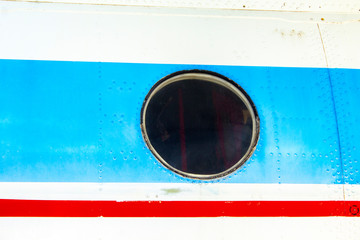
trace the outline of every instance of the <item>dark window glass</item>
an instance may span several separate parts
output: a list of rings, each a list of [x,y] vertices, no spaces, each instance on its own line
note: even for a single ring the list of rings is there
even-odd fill
[[[188,177],[203,178],[216,177],[220,174],[224,175],[229,170],[241,165],[241,161],[249,152],[254,143],[255,118],[253,109],[249,109],[244,101],[249,101],[241,94],[241,90],[224,79],[205,73],[188,73],[175,77],[164,81],[151,91],[145,105],[143,120],[143,132],[147,135],[145,138],[150,148],[164,165],[177,172]]]

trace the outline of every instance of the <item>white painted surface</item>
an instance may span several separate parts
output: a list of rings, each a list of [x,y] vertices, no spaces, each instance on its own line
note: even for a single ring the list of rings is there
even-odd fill
[[[208,184],[190,184],[156,183],[56,183],[6,183],[2,182],[0,185],[0,199],[32,199],[55,200],[116,200],[120,201],[129,200],[221,200],[229,201],[234,200],[344,200],[343,185],[307,184]],[[354,185],[351,190],[355,191],[350,199],[354,200],[360,200],[360,185]]]
[[[344,189],[345,197],[346,200],[351,200],[360,201],[360,185],[344,185]]]
[[[356,0],[314,0],[310,1],[306,0],[270,0],[264,1],[242,0],[176,0],[178,1],[170,0],[92,0],[36,0],[36,2],[67,3],[89,4],[112,5],[135,6],[160,7],[199,8],[222,9],[241,9],[262,10],[285,11],[327,12],[336,12],[357,13],[360,9],[360,2]],[[35,0],[17,0],[20,2],[35,2]]]
[[[0,59],[25,59],[48,60],[83,61],[164,63],[231,65],[298,67],[327,67],[324,51],[317,24],[323,22],[331,26],[331,31],[324,28],[324,35],[331,34],[330,42],[341,43],[348,40],[351,44],[344,48],[346,53],[350,53],[352,57],[346,62],[330,61],[330,67],[345,67],[360,68],[360,61],[354,49],[359,37],[356,30],[360,25],[357,21],[359,14],[336,15],[332,14],[253,11],[239,11],[208,9],[158,8],[65,4],[27,3],[0,1]],[[335,25],[348,27],[336,29]]]
[[[359,48],[360,38],[360,19],[358,22],[351,22],[344,24],[319,24],[324,44],[326,50],[326,54],[328,62],[330,68],[359,68],[360,58],[360,52]]]
[[[293,239],[291,240],[317,239],[336,240],[334,239],[358,240],[360,235],[360,218],[333,217],[313,218],[282,218],[277,218],[0,218],[0,239],[5,240],[37,240],[44,239],[48,240],[81,239],[92,240],[133,239],[162,240],[205,239],[209,240],[252,239]]]

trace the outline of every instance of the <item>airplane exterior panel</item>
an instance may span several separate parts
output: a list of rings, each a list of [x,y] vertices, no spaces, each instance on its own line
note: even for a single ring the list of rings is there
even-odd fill
[[[251,1],[137,1],[89,0],[85,2],[53,0],[43,3],[0,1],[0,239],[185,239],[236,239],[243,237],[254,239],[358,239],[360,226],[360,132],[358,107],[360,103],[359,2],[351,0],[340,3],[318,0],[309,5],[303,1],[269,1],[264,3]],[[243,88],[255,105],[260,121],[259,141],[253,155],[239,169],[227,176],[210,180],[199,180],[182,177],[162,165],[154,156],[144,142],[140,126],[140,113],[146,96],[157,81],[175,72],[194,69],[210,71],[227,77]]]
[[[314,15],[310,13],[285,13],[279,16],[271,12],[234,11],[228,10],[204,9],[149,8],[56,4],[45,4],[2,2],[3,6],[0,45],[0,59],[18,59],[113,62],[190,64],[294,67],[327,67],[317,23],[324,17],[328,17],[329,21],[341,22],[353,19],[353,15],[347,15],[341,20],[332,15]]]
[[[359,73],[352,73],[347,71],[343,73],[338,71],[335,69],[331,69],[330,74],[333,85],[334,93],[334,101],[336,109],[341,149],[341,157],[344,175],[344,184],[359,184],[359,175],[360,165],[359,161],[360,157],[360,151],[357,143],[360,141],[360,131],[358,125],[360,119],[360,115],[359,111],[353,111],[360,103],[360,99],[358,94],[360,90],[360,77]]]
[[[337,166],[341,164],[338,134],[328,70],[320,68],[288,68],[193,65],[109,63],[2,60],[0,71],[2,75],[1,98],[3,105],[1,109],[2,121],[2,172],[0,181],[31,182],[166,182],[203,182],[181,177],[162,166],[152,155],[143,140],[140,127],[140,111],[145,95],[158,80],[172,72],[189,69],[200,69],[214,71],[229,77],[245,89],[255,103],[260,119],[260,138],[254,154],[238,172],[214,182],[253,183],[288,183],[339,184],[343,183],[342,173]],[[337,74],[346,74],[359,75],[358,70],[336,69]],[[356,173],[352,178],[359,179]]]
[[[1,239],[27,239],[31,240],[44,239],[52,239],[56,240],[69,239],[117,239],[121,238],[132,239],[180,239],[188,238],[189,239],[239,239],[239,237],[254,239],[295,239],[301,240],[305,238],[312,239],[316,238],[327,239],[358,239],[359,231],[360,227],[358,218],[348,218],[344,217],[330,218],[325,218],[0,218],[0,224],[5,230],[0,232]],[[18,230],[21,225],[21,231]]]

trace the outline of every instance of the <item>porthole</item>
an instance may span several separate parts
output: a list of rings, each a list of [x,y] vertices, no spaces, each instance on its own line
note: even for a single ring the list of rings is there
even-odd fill
[[[209,71],[193,70],[177,72],[165,77],[156,83],[145,98],[141,113],[141,126],[144,139],[148,147],[159,161],[167,168],[185,177],[197,179],[211,179],[223,177],[238,169],[252,154],[256,146],[259,134],[259,119],[254,104],[244,90],[234,82],[223,76]]]

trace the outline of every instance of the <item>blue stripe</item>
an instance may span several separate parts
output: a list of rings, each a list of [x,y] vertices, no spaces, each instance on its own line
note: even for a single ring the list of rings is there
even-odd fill
[[[287,183],[340,184],[344,178],[345,183],[360,184],[359,164],[360,120],[359,101],[360,87],[360,70],[350,69],[297,68],[226,66],[163,64],[105,63],[16,60],[0,60],[0,181],[81,182],[200,182],[180,177],[163,167],[152,155],[143,142],[140,127],[140,111],[145,96],[156,81],[173,72],[188,69],[203,69],[217,72],[237,82],[249,94],[256,106],[260,117],[260,139],[255,153],[245,165],[229,177],[215,181],[243,183]],[[341,165],[338,128],[344,165]],[[334,94],[333,99],[329,78],[330,73]],[[336,108],[338,119],[335,118],[334,103]]]
[[[338,121],[339,133],[341,148],[339,151],[342,155],[341,157],[343,165],[344,181],[347,184],[360,184],[360,172],[359,174],[360,166],[360,129],[359,125],[360,121],[360,71],[334,69],[330,69],[330,74],[333,86],[334,97]]]

